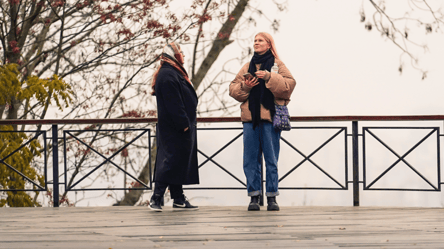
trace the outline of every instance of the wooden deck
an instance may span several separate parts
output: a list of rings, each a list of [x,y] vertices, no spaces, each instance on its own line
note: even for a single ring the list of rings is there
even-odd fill
[[[245,207],[212,207],[206,206],[197,211],[175,212],[168,206],[163,213],[153,213],[145,207],[38,208],[0,208],[0,248],[164,248],[344,248],[444,248],[444,208],[393,208],[371,207],[281,207],[281,212],[247,212]]]

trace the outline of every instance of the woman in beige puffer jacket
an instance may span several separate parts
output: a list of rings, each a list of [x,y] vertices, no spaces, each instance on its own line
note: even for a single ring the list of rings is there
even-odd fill
[[[260,210],[259,201],[262,186],[261,179],[261,171],[262,153],[266,163],[266,193],[268,205],[267,210],[272,211],[278,211],[279,207],[276,201],[276,196],[279,195],[277,165],[279,154],[279,143],[281,131],[273,128],[272,122],[275,111],[275,104],[282,105],[286,105],[290,102],[290,97],[295,87],[296,83],[290,72],[282,61],[278,57],[273,39],[268,33],[262,32],[255,35],[254,46],[255,53],[250,62],[244,65],[231,83],[229,89],[229,95],[241,103],[241,119],[243,123],[244,159],[243,165],[245,174],[247,179],[247,187],[248,195],[251,199],[248,209],[250,211]],[[277,73],[271,70],[274,65],[278,67]]]

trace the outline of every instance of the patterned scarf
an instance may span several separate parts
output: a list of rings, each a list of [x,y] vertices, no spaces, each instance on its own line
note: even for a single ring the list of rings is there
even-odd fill
[[[258,79],[259,84],[253,87],[250,92],[249,98],[249,109],[252,115],[253,129],[260,123],[261,119],[260,112],[261,104],[270,111],[271,117],[273,117],[275,113],[275,105],[274,96],[272,92],[267,88],[263,79]],[[272,52],[269,49],[267,52],[261,55],[255,53],[250,62],[248,71],[251,75],[256,76],[255,73],[257,71],[256,64],[261,64],[260,70],[266,70],[270,71],[275,62],[275,58]]]
[[[153,76],[152,85],[152,95],[155,95],[155,86],[158,75],[160,69],[164,63],[167,63],[172,66],[193,86],[193,85],[190,80],[186,71],[183,66],[184,63],[182,55],[180,54],[178,46],[173,42],[171,42],[171,43],[165,46],[163,50],[163,52],[160,58],[160,65],[157,69]]]

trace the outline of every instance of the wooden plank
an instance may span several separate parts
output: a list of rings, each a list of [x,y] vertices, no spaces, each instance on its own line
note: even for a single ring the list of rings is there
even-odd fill
[[[163,213],[150,212],[147,207],[32,208],[2,208],[0,214],[0,248],[185,248],[339,248],[444,248],[444,208],[333,207],[282,207],[281,212],[268,212],[264,210],[257,212],[248,212],[245,207],[214,207],[206,206],[197,211],[174,212],[171,207],[165,207]]]

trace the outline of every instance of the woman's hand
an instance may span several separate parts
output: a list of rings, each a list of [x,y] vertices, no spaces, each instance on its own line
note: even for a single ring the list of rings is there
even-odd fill
[[[271,73],[266,70],[260,70],[255,73],[256,75],[256,77],[266,80],[270,80],[269,79],[271,75]]]
[[[184,133],[185,132],[190,128],[188,127],[184,129]]]
[[[249,87],[251,88],[259,84],[259,83],[256,77],[249,79],[245,79],[245,84]]]

